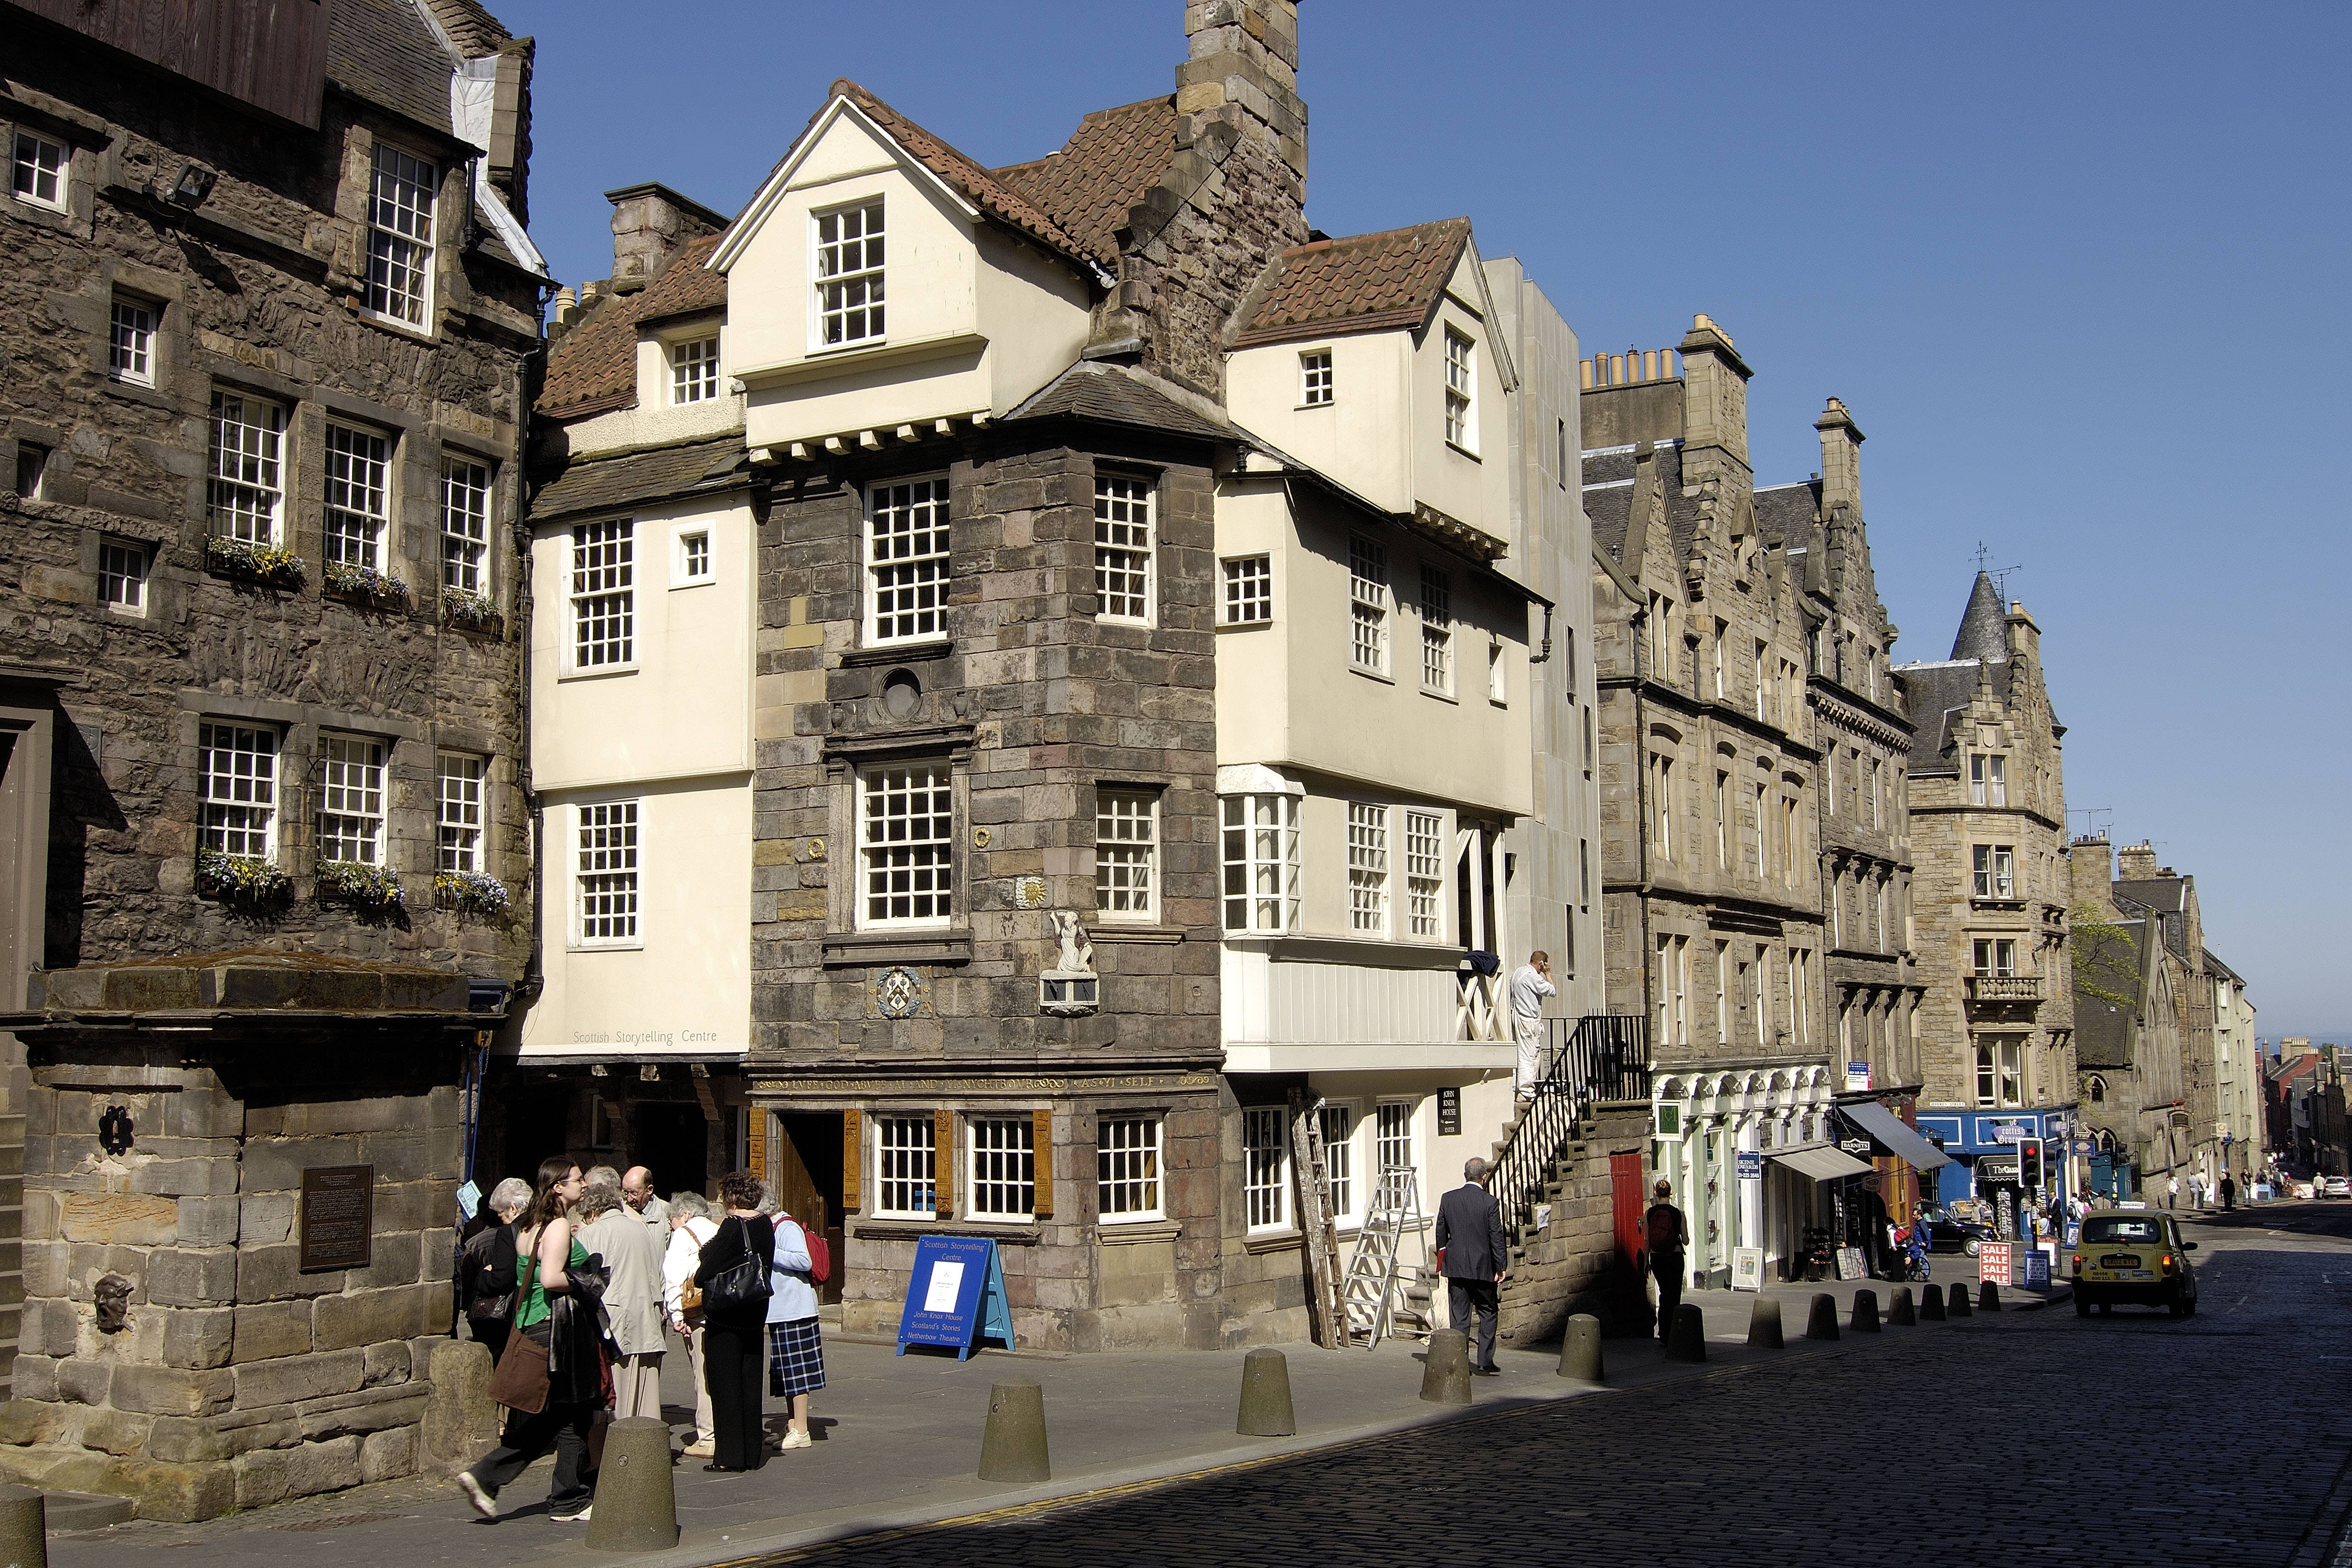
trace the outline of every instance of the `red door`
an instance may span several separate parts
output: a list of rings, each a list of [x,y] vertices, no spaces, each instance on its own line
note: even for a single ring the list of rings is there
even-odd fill
[[[1643,1242],[1643,1173],[1640,1151],[1612,1153],[1610,1158],[1612,1182],[1614,1242],[1621,1265],[1629,1276],[1634,1276]]]

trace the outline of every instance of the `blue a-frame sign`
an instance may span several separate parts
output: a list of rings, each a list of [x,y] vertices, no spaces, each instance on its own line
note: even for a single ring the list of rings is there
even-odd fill
[[[919,1238],[898,1336],[898,1353],[903,1355],[909,1343],[954,1347],[960,1361],[965,1359],[986,1340],[993,1340],[1008,1350],[1013,1348],[1013,1331],[1001,1264],[993,1239],[925,1236]]]

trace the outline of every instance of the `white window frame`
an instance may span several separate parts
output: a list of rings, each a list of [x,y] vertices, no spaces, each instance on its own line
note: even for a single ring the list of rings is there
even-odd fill
[[[2009,900],[2015,899],[2014,847],[2003,845],[1974,844],[1972,847],[1972,895],[1979,900]]]
[[[71,153],[69,145],[56,142],[19,125],[12,137],[11,167],[11,193],[18,202],[62,214],[68,211],[71,182]],[[44,179],[53,187],[47,195],[39,193]]]
[[[1476,409],[1476,345],[1475,340],[1449,325],[1444,328],[1444,436],[1448,444],[1467,455],[1477,456]]]
[[[390,556],[390,497],[392,443],[390,437],[363,427],[330,421],[325,430],[324,515],[321,549],[324,559],[375,572],[385,572]]]
[[[155,335],[160,310],[153,303],[117,291],[110,299],[109,338],[109,374],[114,380],[131,384],[152,387],[155,384]]]
[[[874,483],[866,488],[864,529],[866,583],[864,633],[867,647],[923,645],[948,640],[945,619],[952,551],[950,480],[944,473]]]
[[[436,757],[436,868],[441,872],[483,874],[487,868],[485,837],[488,825],[488,759],[474,753],[442,751]]]
[[[1284,1110],[1277,1106],[1243,1108],[1243,1142],[1244,1211],[1249,1234],[1256,1235],[1291,1230],[1290,1202],[1290,1151]]]
[[[490,591],[489,529],[493,505],[493,476],[490,465],[465,455],[444,452],[441,472],[441,539],[444,589],[487,595]]]
[[[1408,935],[1414,941],[1441,944],[1445,940],[1445,837],[1443,816],[1435,811],[1404,810],[1404,832]]]
[[[1344,1102],[1327,1102],[1318,1109],[1318,1127],[1324,1152],[1327,1206],[1336,1226],[1343,1227],[1359,1222],[1357,1197],[1361,1189],[1355,1177],[1355,1137],[1357,1122],[1353,1105]]]
[[[207,506],[207,528],[218,537],[268,545],[278,545],[283,534],[285,408],[269,400],[216,387],[211,393]]]
[[[884,196],[877,194],[835,206],[812,211],[810,216],[811,353],[835,352],[887,342],[887,226]],[[856,215],[857,235],[845,235],[851,216]],[[828,238],[827,224],[836,226]],[[837,318],[839,331],[832,331]]]
[[[635,669],[635,519],[621,517],[575,524],[571,531],[570,631],[566,656],[572,672],[597,673]]]
[[[1160,915],[1160,793],[1157,788],[1098,785],[1095,878],[1097,914],[1107,922],[1155,923]]]
[[[1299,354],[1300,378],[1299,407],[1303,409],[1333,406],[1336,388],[1333,353],[1328,347],[1301,351]]]
[[[205,720],[199,729],[199,843],[205,848],[226,855],[274,861],[278,846],[277,780],[282,737],[274,726],[241,723],[232,720]]]
[[[1354,936],[1384,940],[1392,934],[1389,806],[1384,804],[1353,801],[1347,802],[1347,838],[1349,932]]]
[[[966,1217],[976,1221],[1027,1223],[1035,1216],[1034,1113],[1015,1115],[970,1115],[965,1119]],[[1025,1205],[1002,1203],[1003,1197],[1017,1199],[1025,1193],[1029,1200]]]
[[[715,584],[716,581],[714,530],[706,520],[673,523],[670,529],[671,549],[670,589],[679,589]],[[699,540],[698,563],[696,542]]]
[[[1226,557],[1221,560],[1222,595],[1221,623],[1229,626],[1252,626],[1271,625],[1274,619],[1274,600],[1270,554]]]
[[[1384,1099],[1377,1102],[1373,1122],[1373,1175],[1376,1180],[1390,1170],[1416,1170],[1415,1121],[1418,1101],[1409,1099]],[[1402,1162],[1392,1162],[1391,1156],[1402,1150]]]
[[[1350,608],[1350,667],[1355,669],[1385,678],[1391,674],[1391,598],[1386,550],[1379,543],[1360,534],[1351,534],[1349,548],[1349,586]]]
[[[869,1116],[875,1126],[873,1213],[877,1218],[932,1219],[938,1215],[938,1178],[937,1121],[931,1113],[919,1111],[905,1113],[876,1111]],[[894,1197],[909,1200],[894,1204]]]
[[[317,840],[319,862],[384,867],[388,862],[385,832],[390,746],[379,737],[322,731],[319,738]]]
[[[1158,1114],[1103,1114],[1097,1121],[1097,1223],[1106,1226],[1161,1220],[1164,1211],[1163,1121]]]
[[[1094,510],[1096,619],[1100,622],[1149,626],[1156,624],[1156,485],[1148,478],[1114,472],[1097,472],[1095,478]]]
[[[436,264],[436,209],[441,173],[435,163],[380,141],[373,148],[368,206],[369,239],[366,310],[371,317],[417,331],[430,331],[433,319]]]
[[[153,561],[153,547],[144,542],[111,535],[101,535],[99,549],[99,595],[101,605],[111,614],[143,618],[149,611],[149,581]]]
[[[952,922],[955,901],[955,812],[952,764],[943,759],[891,763],[859,770],[856,783],[857,852],[856,925],[868,930],[945,929]],[[907,810],[893,814],[890,802],[904,801]],[[921,838],[910,835],[919,824],[926,833]]]
[[[1487,649],[1487,697],[1491,705],[1500,708],[1508,708],[1508,668],[1505,643],[1497,637],[1489,638]]]
[[[630,799],[582,803],[573,807],[572,929],[572,945],[580,949],[632,949],[643,946],[643,841],[641,800]]]
[[[1454,695],[1454,627],[1451,609],[1451,578],[1445,571],[1424,563],[1420,567],[1421,678],[1423,691],[1449,698]]]
[[[686,406],[717,400],[719,395],[719,334],[715,331],[678,339],[664,344],[664,359],[667,373],[668,400],[671,406]]]
[[[1297,930],[1300,906],[1299,798],[1286,792],[1226,795],[1220,799],[1221,862],[1223,872],[1221,900],[1224,931],[1232,934],[1285,935]]]

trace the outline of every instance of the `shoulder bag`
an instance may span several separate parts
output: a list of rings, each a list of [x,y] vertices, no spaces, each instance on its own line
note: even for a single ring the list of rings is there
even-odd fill
[[[743,1252],[739,1258],[711,1279],[704,1292],[704,1304],[707,1310],[722,1310],[762,1305],[771,1297],[772,1289],[768,1263],[749,1244],[747,1227],[742,1239]]]
[[[528,1415],[544,1412],[550,1389],[549,1346],[527,1331],[511,1332],[486,1391],[496,1404]]]

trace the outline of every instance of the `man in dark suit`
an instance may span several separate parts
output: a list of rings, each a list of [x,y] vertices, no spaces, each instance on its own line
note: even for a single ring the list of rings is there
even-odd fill
[[[1477,1316],[1477,1340],[1473,1372],[1480,1375],[1497,1374],[1494,1358],[1499,1302],[1498,1286],[1506,1279],[1507,1244],[1496,1202],[1483,1187],[1488,1166],[1483,1159],[1473,1158],[1465,1163],[1465,1185],[1445,1194],[1438,1205],[1434,1238],[1448,1285],[1451,1326],[1456,1331],[1467,1331],[1474,1307]]]

